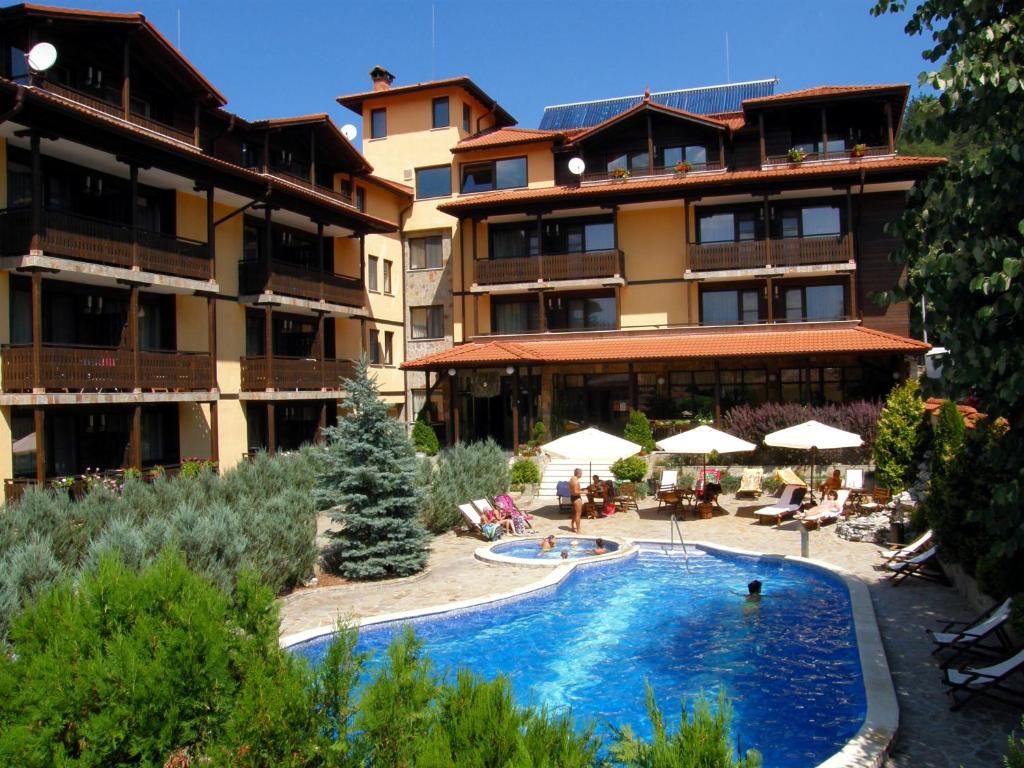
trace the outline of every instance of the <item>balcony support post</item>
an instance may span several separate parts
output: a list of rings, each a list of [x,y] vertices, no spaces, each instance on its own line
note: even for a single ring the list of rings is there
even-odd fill
[[[272,401],[268,401],[266,406],[267,424],[267,453],[272,456],[276,454],[276,436],[275,413],[275,406]]]
[[[821,108],[821,133],[822,137],[821,152],[820,154],[823,159],[828,159],[828,137],[827,122],[826,109],[823,105]]]
[[[366,267],[365,238],[364,234],[359,234],[359,273],[360,277],[365,283]]]
[[[131,467],[135,469],[141,469],[142,458],[141,457],[141,411],[142,407],[140,403],[136,403],[133,407],[132,414],[132,421],[130,443],[130,457],[129,462]]]
[[[269,174],[269,155],[270,151],[269,136],[270,132],[268,128],[264,133],[263,138],[263,174]]]
[[[32,331],[32,381],[33,393],[45,393],[42,382],[42,358],[41,354],[42,342],[42,273],[34,270],[31,277]]]
[[[535,393],[534,390],[534,384],[532,366],[527,366],[526,372],[527,378],[527,395],[528,393],[527,408],[528,426],[529,432],[528,439],[532,439],[535,423],[534,400]]]
[[[318,313],[317,318],[317,328],[316,332],[317,348],[317,353],[319,361],[321,390],[326,390],[326,353],[324,319],[324,313]]]
[[[131,252],[132,270],[139,270],[138,225],[138,165],[132,161],[129,165],[130,181],[129,222],[131,234]]]
[[[129,310],[127,319],[128,343],[131,355],[132,377],[133,392],[141,392],[139,339],[138,326],[139,300],[139,286],[134,284],[130,287],[129,304]]]
[[[520,414],[519,410],[520,380],[518,365],[514,370],[513,377],[513,393],[511,403],[513,441],[513,453],[518,450],[520,439],[519,430]]]
[[[721,171],[726,169],[725,152],[724,133],[720,131],[718,135],[719,153],[719,163]]]
[[[316,139],[315,128],[311,126],[310,129],[310,158],[309,179],[310,185],[315,187],[316,179]]]
[[[543,237],[542,214],[538,212],[536,216],[537,244],[538,274],[538,280],[542,281],[544,279],[543,258],[544,251],[543,244]],[[473,246],[474,254],[474,259],[476,254],[476,221],[474,218],[474,242]]]
[[[218,405],[217,401],[211,401],[210,406],[210,456],[212,461],[219,463],[219,424]]]
[[[766,141],[763,111],[758,115],[759,137],[760,163],[763,167],[766,161]]]
[[[194,121],[193,136],[193,142],[194,146],[199,147],[200,145],[200,117],[201,113],[199,100],[196,100],[193,105],[193,117]]]
[[[633,363],[628,363],[628,393],[630,405],[632,409],[636,410],[638,406],[638,399],[636,381],[636,377]]]
[[[127,121],[130,115],[130,35],[125,35],[123,43],[123,77],[121,97],[122,101],[123,119]]]
[[[715,423],[716,427],[721,425],[721,388],[720,363],[716,361],[714,367],[715,379],[714,377]]]
[[[264,285],[264,291],[273,292],[272,264],[273,259],[273,255],[272,251],[273,247],[272,226],[271,215],[272,211],[269,202],[264,209],[264,238],[263,259]]]
[[[648,161],[648,171],[649,175],[653,175],[654,169],[654,150],[653,129],[651,115],[650,111],[647,111],[646,116],[647,143]]]
[[[216,240],[215,203],[215,187],[211,184],[207,187],[206,194],[207,236],[207,247],[209,263],[209,276],[210,280],[216,280]]]
[[[36,483],[41,486],[45,483],[46,475],[46,451],[45,428],[45,412],[44,408],[40,406],[36,406],[33,411],[34,419],[34,427],[36,439],[36,450],[35,454],[36,468]]]
[[[41,251],[43,228],[43,184],[41,164],[41,138],[38,132],[32,132],[30,136],[31,166],[31,232],[30,251]]]
[[[770,208],[768,194],[763,194],[763,221],[764,230],[763,237],[764,263],[766,267],[771,268],[773,260],[771,250],[772,246],[771,231]]]
[[[894,143],[894,131],[893,124],[892,103],[887,101],[885,104],[885,112],[888,150],[889,154],[893,154],[895,150]]]
[[[537,291],[538,301],[538,310],[539,316],[538,320],[540,332],[546,332],[547,328],[545,308],[545,302],[544,291]]]
[[[619,206],[615,204],[612,208],[613,224],[613,245],[614,249],[617,253],[618,261],[619,276],[625,277],[625,259],[624,254],[619,247],[619,234],[618,230],[619,224]]]
[[[325,273],[325,260],[323,226],[322,222],[317,222],[317,260],[318,268],[319,296],[321,300],[325,298],[324,273]]]
[[[848,258],[851,263],[855,263],[855,257],[853,235],[854,230],[852,200],[852,188],[848,186],[846,198],[847,217],[846,239]],[[856,270],[849,273],[849,315],[852,317],[859,317],[858,304]]]
[[[322,400],[319,407],[319,423],[315,441],[318,444],[323,444],[326,439],[324,433],[324,431],[327,425],[327,404],[325,400]]]
[[[210,370],[209,386],[211,390],[217,391],[219,389],[218,384],[217,359],[217,328],[216,301],[213,296],[207,296],[208,334],[208,350]]]
[[[768,277],[766,281],[766,291],[767,295],[766,299],[767,321],[771,325],[774,321],[774,292],[773,277]]]
[[[264,348],[266,363],[266,391],[274,391],[275,388],[273,342],[272,307],[268,306],[264,308]]]

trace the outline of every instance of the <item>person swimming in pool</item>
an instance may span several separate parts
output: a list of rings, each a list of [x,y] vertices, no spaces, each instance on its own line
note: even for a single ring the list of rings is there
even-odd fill
[[[591,554],[596,555],[602,555],[607,553],[607,549],[605,548],[603,539],[598,537],[595,541],[595,547],[591,550]]]
[[[748,593],[746,599],[748,603],[756,603],[761,601],[762,582],[755,579],[748,584]]]
[[[553,549],[556,545],[556,540],[554,535],[550,535],[541,540],[540,547],[542,552],[547,552]]]
[[[562,550],[560,554],[562,560],[567,560],[569,556],[569,552],[566,550]]]

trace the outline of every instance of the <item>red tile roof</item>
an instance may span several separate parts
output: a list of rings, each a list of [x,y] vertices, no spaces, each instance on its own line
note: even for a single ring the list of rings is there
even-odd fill
[[[461,140],[451,151],[457,153],[480,149],[506,146],[545,141],[557,141],[565,138],[565,132],[534,129],[528,129],[507,127],[487,131]]]
[[[831,96],[853,95],[866,94],[878,92],[891,92],[906,97],[910,89],[908,84],[882,84],[875,85],[821,86],[767,96],[748,99],[742,101],[744,108],[768,104],[774,104],[792,101],[808,100]]]
[[[975,408],[969,405],[956,403],[956,408],[963,418],[965,427],[969,429],[975,428],[977,422],[986,418],[986,414],[981,413]],[[934,416],[947,400],[932,397],[927,399],[924,403],[924,409]]]
[[[710,359],[839,353],[856,353],[921,354],[931,348],[926,343],[851,324],[844,324],[837,327],[824,328],[819,325],[808,328],[753,327],[743,330],[692,329],[671,334],[631,335],[622,333],[592,338],[470,342],[402,364],[402,368],[409,370],[430,370],[465,367],[583,363],[629,362],[690,359]]]
[[[720,187],[748,181],[772,181],[780,179],[811,179],[817,176],[844,176],[859,177],[862,171],[866,174],[882,171],[925,170],[944,164],[945,158],[896,156],[891,158],[852,160],[848,162],[828,162],[817,164],[786,165],[764,169],[755,169],[708,174],[693,173],[682,176],[670,176],[592,184],[521,189],[479,194],[464,197],[439,205],[437,209],[453,215],[486,207],[508,204],[539,202],[554,199],[570,200],[621,196],[632,192],[651,191],[653,197],[659,191],[670,192],[705,187]]]
[[[518,122],[468,76],[462,76],[392,87],[382,90],[374,90],[336,97],[338,103],[361,115],[365,101],[422,91],[450,87],[459,87],[464,89],[486,107],[494,112],[497,124],[507,126],[514,125]]]

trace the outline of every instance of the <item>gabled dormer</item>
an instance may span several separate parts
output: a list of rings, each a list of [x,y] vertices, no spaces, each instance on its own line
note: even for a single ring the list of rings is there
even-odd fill
[[[725,167],[725,151],[729,128],[727,122],[678,109],[652,101],[648,92],[638,104],[602,122],[574,134],[559,151],[556,161],[556,184],[604,182],[610,180],[719,171]],[[568,163],[573,156],[583,159],[586,169],[581,177],[569,172]]]

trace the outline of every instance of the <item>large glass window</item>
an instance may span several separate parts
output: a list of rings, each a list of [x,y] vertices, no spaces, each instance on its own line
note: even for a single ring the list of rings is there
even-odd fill
[[[523,157],[500,159],[492,162],[479,163],[463,166],[461,192],[466,193],[472,193],[502,189],[519,188],[527,186],[527,159]]]
[[[437,235],[419,238],[413,238],[409,239],[410,261],[409,270],[442,268],[443,264],[442,236]]]
[[[392,272],[393,264],[391,260],[384,259],[383,264],[383,292],[386,294],[392,294],[393,290],[392,283]]]
[[[538,234],[534,225],[517,225],[509,227],[492,227],[490,231],[490,244],[491,258],[495,259],[512,258],[520,258],[528,256],[534,256],[538,254]]]
[[[548,328],[554,330],[592,330],[615,329],[617,320],[615,296],[610,292],[606,294],[582,295],[576,294],[546,296],[546,319]]]
[[[543,225],[544,235],[544,253],[571,253],[614,249],[615,240],[614,225],[610,218],[598,218],[597,219],[555,220],[545,221]]]
[[[448,97],[439,97],[432,100],[432,128],[443,128],[449,126],[449,101]]]
[[[378,273],[379,259],[375,256],[369,256],[367,262],[367,272],[366,276],[367,280],[367,286],[368,290],[376,292],[378,289]]]
[[[384,334],[383,361],[385,365],[393,365],[394,337],[394,332],[389,331],[385,331]]]
[[[837,284],[830,285],[815,285],[786,288],[784,292],[784,313],[786,321],[797,321],[806,320],[810,321],[839,320],[845,318],[845,286]]]
[[[596,223],[586,224],[584,228],[584,246],[586,251],[613,250],[615,246],[615,239],[614,226],[612,222],[598,222]]]
[[[494,333],[507,334],[531,332],[539,329],[539,311],[538,302],[534,299],[525,299],[521,300],[492,300],[492,329]]]
[[[387,131],[386,109],[381,108],[371,110],[370,123],[371,133],[370,138],[373,139],[386,137]]]
[[[620,152],[609,154],[606,159],[606,169],[610,172],[617,169],[630,170],[641,170],[648,169],[649,165],[649,156],[647,150],[636,150],[638,151]]]
[[[802,222],[803,236],[808,237],[822,235],[839,235],[841,230],[840,221],[840,209],[836,206],[822,206],[818,207],[808,207],[802,209]]]
[[[374,329],[367,330],[368,352],[368,362],[373,365],[377,365],[381,364],[381,348],[379,338],[379,332]]]
[[[732,290],[707,290],[701,292],[701,323],[705,325],[727,325],[756,323],[762,321],[761,310],[760,291],[754,289]]]
[[[731,212],[721,212],[699,215],[698,222],[698,232],[701,243],[748,241],[757,239],[760,233],[760,223],[757,213],[751,209]]]
[[[471,110],[469,104],[463,104],[462,109],[462,116],[463,130],[466,134],[471,132]]]
[[[410,310],[413,339],[435,339],[444,337],[443,322],[443,308],[438,305],[425,307],[412,307]]]
[[[442,197],[451,195],[451,166],[441,166],[430,168],[416,169],[416,195],[418,199]]]

